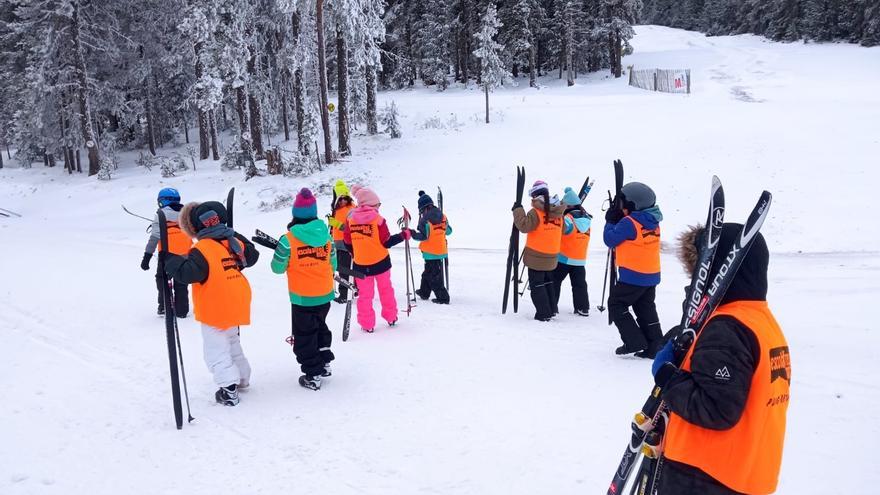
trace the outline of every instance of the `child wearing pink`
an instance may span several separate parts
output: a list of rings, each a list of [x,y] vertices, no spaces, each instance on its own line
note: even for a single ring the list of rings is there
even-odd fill
[[[397,323],[398,311],[390,274],[391,260],[388,248],[400,243],[412,234],[407,230],[391,235],[386,221],[377,211],[381,203],[378,196],[372,189],[355,184],[350,190],[357,203],[357,207],[350,212],[345,224],[344,233],[344,242],[352,254],[354,270],[364,274],[365,278],[356,280],[359,293],[357,304],[357,320],[363,330],[372,334],[375,327],[376,318],[372,303],[377,288],[382,309],[381,316],[391,327]]]

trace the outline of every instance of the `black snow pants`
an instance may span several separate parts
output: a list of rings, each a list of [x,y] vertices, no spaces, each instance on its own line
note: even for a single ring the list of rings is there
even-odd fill
[[[662,339],[662,332],[655,304],[656,287],[645,287],[619,282],[611,288],[608,301],[608,307],[612,320],[617,327],[624,345],[629,352],[633,352],[650,349],[656,350]],[[635,314],[635,320],[630,310],[630,306]]]
[[[556,268],[553,273],[554,285],[557,307],[558,309],[558,302],[561,295],[561,286],[566,277],[569,277],[572,288],[573,302],[574,311],[588,312],[590,307],[588,293],[588,286],[586,280],[585,266],[577,266],[558,263]]]
[[[187,316],[189,312],[189,302],[188,285],[173,281],[173,287],[174,305],[175,315],[182,318]],[[155,275],[157,289],[158,291],[158,308],[164,308],[163,288],[163,279],[162,274],[157,271]]]
[[[664,459],[657,495],[742,495],[723,485],[700,469],[668,459]]]
[[[429,299],[432,290],[438,302],[448,303],[450,299],[449,293],[444,285],[443,274],[444,261],[441,259],[434,260],[424,260],[425,264],[421,277],[420,287],[417,294],[424,299]]]
[[[558,298],[553,279],[554,271],[541,271],[528,268],[528,275],[531,298],[536,310],[535,319],[544,321],[548,320],[558,313],[558,308],[557,304]]]
[[[326,318],[329,312],[330,302],[316,306],[303,306],[292,304],[292,323],[293,351],[303,373],[309,376],[319,375],[323,373],[325,364],[330,363],[335,357],[330,349],[333,335],[326,324]]]

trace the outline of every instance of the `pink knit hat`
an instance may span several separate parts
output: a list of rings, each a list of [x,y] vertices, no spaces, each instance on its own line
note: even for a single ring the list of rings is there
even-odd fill
[[[378,206],[381,202],[377,194],[371,188],[355,184],[351,188],[351,192],[359,206]]]

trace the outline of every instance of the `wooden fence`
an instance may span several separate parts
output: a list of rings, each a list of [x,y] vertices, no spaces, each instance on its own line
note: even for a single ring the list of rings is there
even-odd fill
[[[652,69],[634,70],[630,67],[629,76],[629,85],[643,89],[671,93],[685,93],[689,94],[691,91],[691,78],[690,69]]]

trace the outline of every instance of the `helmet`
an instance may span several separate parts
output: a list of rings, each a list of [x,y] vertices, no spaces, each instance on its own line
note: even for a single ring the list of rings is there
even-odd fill
[[[163,207],[167,206],[171,204],[179,204],[181,200],[179,192],[173,188],[163,188],[158,195],[157,201],[159,206]]]
[[[656,198],[655,194],[651,188],[644,184],[639,182],[632,182],[626,184],[622,187],[621,192],[624,207],[630,210],[636,211],[645,210],[656,205]]]

